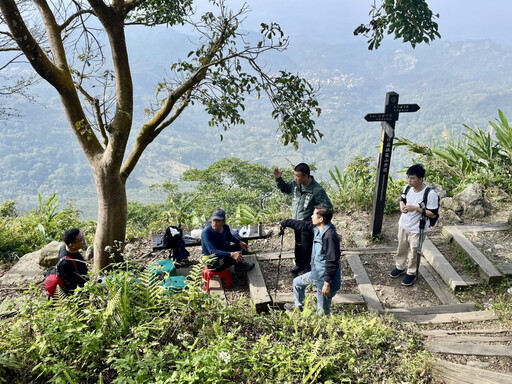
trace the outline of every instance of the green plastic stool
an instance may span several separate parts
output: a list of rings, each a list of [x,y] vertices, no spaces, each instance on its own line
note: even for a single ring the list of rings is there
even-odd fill
[[[185,289],[187,284],[186,277],[184,276],[172,276],[164,279],[164,280],[161,285],[168,289],[171,293],[175,293],[180,292]]]
[[[177,272],[173,262],[168,259],[164,259],[150,265],[149,272],[150,270],[150,281],[152,282],[156,281],[161,280],[165,277],[170,276],[177,276]]]

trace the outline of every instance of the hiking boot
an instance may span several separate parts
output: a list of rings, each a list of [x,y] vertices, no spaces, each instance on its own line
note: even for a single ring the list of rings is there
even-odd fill
[[[293,304],[295,303],[285,303],[284,306],[284,310],[285,308],[286,312],[292,312],[297,308],[300,310],[298,311],[302,311],[302,307],[301,306],[297,307]]]
[[[301,272],[305,270],[305,267],[303,266],[295,265],[295,266],[291,268],[290,273],[294,275],[298,275]]]
[[[405,273],[405,269],[403,270],[401,270],[395,267],[390,273],[389,276],[394,279],[399,277],[403,274]]]
[[[243,261],[241,262],[236,264],[234,268],[236,272],[247,272],[253,269],[255,265],[256,264],[249,262]]]
[[[411,286],[414,282],[416,278],[416,275],[414,275],[406,274],[401,284],[405,286]]]

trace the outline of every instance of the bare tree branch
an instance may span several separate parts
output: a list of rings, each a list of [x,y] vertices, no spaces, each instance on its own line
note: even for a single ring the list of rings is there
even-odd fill
[[[100,104],[98,98],[93,97],[88,93],[82,87],[79,83],[75,82],[75,85],[79,91],[83,94],[86,99],[93,107],[96,119],[99,129],[101,135],[103,140],[104,148],[108,145],[109,140],[105,130],[105,127],[102,119],[101,114]]]

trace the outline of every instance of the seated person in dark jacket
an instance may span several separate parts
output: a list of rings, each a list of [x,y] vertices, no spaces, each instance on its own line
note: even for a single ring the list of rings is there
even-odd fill
[[[88,279],[87,272],[88,274],[87,266],[84,259],[80,253],[79,250],[85,247],[86,243],[84,236],[78,228],[71,228],[63,232],[63,238],[64,244],[59,251],[59,261],[63,259],[58,266],[59,270],[58,271],[64,282],[64,292],[68,294],[73,291],[79,286],[83,286]]]
[[[324,314],[329,316],[332,298],[339,289],[341,285],[340,240],[335,228],[331,222],[333,214],[332,208],[326,205],[316,205],[312,217],[312,222],[301,220],[296,220],[290,219],[281,221],[281,227],[288,227],[302,231],[309,230],[313,235],[313,246],[311,262],[311,271],[297,277],[293,281],[294,304],[290,303],[285,304],[285,309],[292,310],[296,307],[302,308],[304,304],[306,287],[313,284],[317,287],[317,311],[320,315]]]
[[[248,245],[232,235],[230,228],[225,222],[225,211],[221,209],[216,209],[213,213],[211,219],[211,224],[204,228],[201,234],[202,251],[203,255],[211,256],[212,261],[208,263],[208,268],[213,271],[221,271],[229,268],[234,265],[237,272],[249,271],[254,267],[254,263],[250,263],[243,260],[241,249],[248,250]],[[235,243],[232,245],[229,243]]]

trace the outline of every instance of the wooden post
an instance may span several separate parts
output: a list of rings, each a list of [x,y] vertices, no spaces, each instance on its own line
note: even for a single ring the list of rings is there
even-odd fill
[[[386,196],[388,178],[392,151],[392,146],[394,137],[395,125],[401,112],[415,112],[421,108],[416,104],[398,104],[399,96],[396,92],[388,92],[386,95],[385,113],[374,113],[368,114],[364,117],[366,121],[381,121],[382,129],[376,180],[373,203],[372,218],[372,237],[381,233]]]

